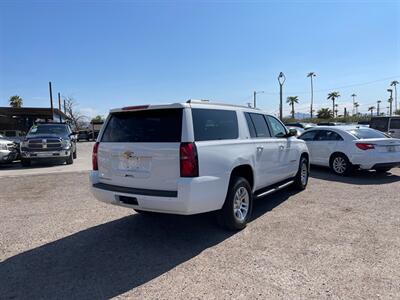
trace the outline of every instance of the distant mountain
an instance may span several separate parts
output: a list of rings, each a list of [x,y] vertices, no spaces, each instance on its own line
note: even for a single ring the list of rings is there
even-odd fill
[[[303,119],[310,118],[310,114],[308,113],[295,113],[294,115],[295,119]],[[288,115],[287,118],[291,118],[291,115]]]

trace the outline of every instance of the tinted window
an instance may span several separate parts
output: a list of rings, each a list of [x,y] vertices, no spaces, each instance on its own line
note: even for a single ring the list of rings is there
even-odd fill
[[[313,141],[318,131],[314,130],[316,131],[310,131],[303,134],[298,138],[301,139],[305,141]]]
[[[390,125],[391,129],[400,129],[400,119],[391,119]]]
[[[287,134],[286,129],[282,124],[282,123],[275,118],[270,116],[267,116],[267,118],[270,124],[271,132],[272,130],[272,135],[276,137],[283,137]]]
[[[269,130],[267,126],[268,126],[264,117],[262,114],[250,113],[250,116],[255,128],[256,133],[256,137],[262,138],[269,137],[270,137],[270,135]]]
[[[376,119],[372,119],[370,123],[370,127],[377,130],[385,132],[388,131],[388,123],[389,119],[387,118],[378,118]]]
[[[192,109],[193,124],[195,140],[198,141],[213,140],[234,139],[238,138],[238,127],[237,116],[235,111],[220,110],[202,109]]]
[[[316,136],[314,140],[319,141],[328,141],[343,140],[341,136],[338,134],[332,131],[325,130],[321,130]]]
[[[254,125],[249,113],[245,113],[245,116],[249,130],[250,134],[250,136],[254,138],[255,136],[256,138],[256,133]]]
[[[182,116],[182,109],[164,109],[162,110],[147,110],[132,112],[122,112],[112,114],[103,134],[102,142],[180,142],[181,138]]]
[[[349,130],[348,132],[353,135],[357,138],[359,139],[376,138],[386,138],[387,136],[381,132],[371,129],[365,128],[367,129],[359,129]]]

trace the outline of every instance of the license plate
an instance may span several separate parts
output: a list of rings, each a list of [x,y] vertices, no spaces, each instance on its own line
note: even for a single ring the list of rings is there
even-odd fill
[[[396,151],[396,147],[394,146],[388,146],[387,148],[388,152],[395,152]]]

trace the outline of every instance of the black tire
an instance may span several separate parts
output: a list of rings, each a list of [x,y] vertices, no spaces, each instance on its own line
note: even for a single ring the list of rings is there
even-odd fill
[[[385,167],[387,168],[377,168],[374,170],[378,173],[384,173],[388,172],[393,168],[389,167]]]
[[[66,160],[66,164],[69,165],[73,164],[73,154],[72,151],[70,155]]]
[[[305,189],[308,183],[309,175],[309,166],[308,159],[304,156],[302,156],[300,160],[299,167],[298,171],[294,179],[294,182],[292,186],[294,190],[300,190],[300,191]]]
[[[224,204],[222,208],[218,213],[217,218],[218,218],[218,222],[221,226],[230,230],[241,230],[245,228],[247,224],[251,217],[252,210],[253,204],[253,196],[250,185],[246,179],[242,177],[232,177],[230,183],[226,199]],[[246,200],[241,201],[237,200],[235,205],[235,196],[239,196],[241,193]],[[244,216],[243,213],[246,204],[247,210]],[[243,204],[243,210],[241,209]],[[240,208],[237,206],[240,205]],[[247,200],[247,204],[245,203]],[[242,218],[241,220],[240,215]]]
[[[348,176],[351,172],[353,168],[353,167],[346,155],[339,153],[337,153],[332,156],[330,160],[330,168],[334,174],[341,176]]]
[[[77,158],[77,154],[76,149],[73,153],[73,159],[76,159]]]
[[[31,165],[31,161],[30,159],[22,158],[21,161],[22,166],[25,167],[29,167]]]

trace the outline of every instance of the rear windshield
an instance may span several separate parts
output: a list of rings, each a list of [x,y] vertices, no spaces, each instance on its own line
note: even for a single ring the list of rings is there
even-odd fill
[[[237,116],[235,111],[224,110],[204,109],[192,109],[193,124],[194,130],[194,136],[196,141],[216,140],[233,139],[238,138],[238,127]]]
[[[163,109],[161,110],[147,110],[131,112],[121,112],[112,114],[102,137],[102,142],[141,142],[145,143],[150,142],[181,142],[182,114],[182,109]]]
[[[360,139],[379,138],[386,138],[387,136],[381,132],[371,129],[352,129],[354,130],[349,130],[348,132],[353,135],[357,138]]]

